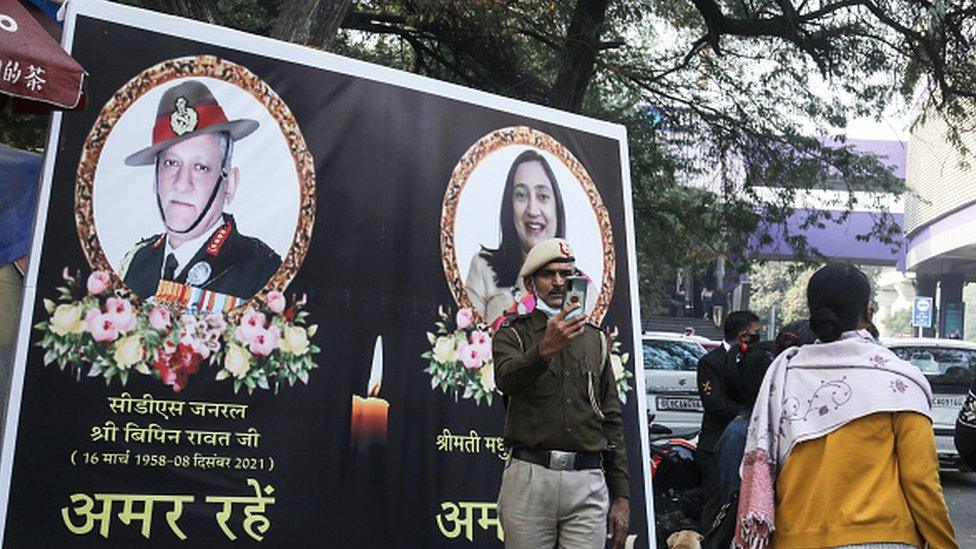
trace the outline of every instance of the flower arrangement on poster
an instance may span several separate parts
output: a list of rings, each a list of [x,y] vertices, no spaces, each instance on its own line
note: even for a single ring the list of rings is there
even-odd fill
[[[432,348],[421,355],[429,364],[423,371],[431,376],[431,389],[440,388],[446,395],[449,391],[454,399],[472,399],[479,405],[483,400],[490,406],[496,394],[500,394],[495,384],[494,362],[492,355],[492,335],[499,328],[500,322],[491,326],[478,322],[470,308],[461,308],[453,315],[442,307],[438,311],[439,319],[435,324],[435,330],[426,334]],[[622,403],[626,403],[628,394],[633,388],[631,384],[633,374],[624,367],[630,359],[629,353],[622,352],[620,342],[616,340],[617,334],[615,330],[607,334],[608,346],[608,357],[617,386],[617,392]],[[534,310],[534,299],[530,294],[511,307],[509,314],[526,314]]]
[[[165,303],[135,303],[110,285],[111,279],[104,271],[93,271],[83,285],[78,274],[72,276],[65,268],[57,302],[45,298],[44,305],[50,317],[34,327],[44,333],[37,345],[45,350],[44,365],[56,364],[63,370],[69,370],[79,381],[82,377],[103,378],[108,385],[115,380],[125,386],[132,375],[150,376],[180,393],[196,375],[211,375],[218,381],[230,380],[236,392],[243,388],[250,393],[257,389],[278,391],[283,384],[308,383],[309,372],[318,367],[314,358],[321,350],[308,340],[318,330],[316,325],[307,325],[304,297],[289,303],[283,293],[272,291],[257,307],[249,307],[239,315],[225,315],[221,312],[172,309]]]

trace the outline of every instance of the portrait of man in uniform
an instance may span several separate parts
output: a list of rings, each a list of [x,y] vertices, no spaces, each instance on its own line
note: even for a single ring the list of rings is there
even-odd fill
[[[262,240],[239,232],[233,215],[225,211],[237,195],[241,174],[233,162],[234,143],[246,138],[259,128],[259,121],[251,119],[230,119],[207,85],[197,80],[186,80],[167,89],[161,97],[151,132],[151,145],[127,156],[124,163],[128,166],[154,166],[155,174],[152,182],[158,215],[165,231],[141,238],[122,259],[120,273],[126,285],[143,299],[155,296],[162,282],[169,282],[247,300],[260,291],[281,265],[281,257]]]

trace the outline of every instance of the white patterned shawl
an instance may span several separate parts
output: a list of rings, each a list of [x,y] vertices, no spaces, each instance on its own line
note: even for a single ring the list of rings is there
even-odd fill
[[[786,459],[796,444],[825,436],[854,420],[879,412],[915,411],[931,418],[932,391],[929,384],[919,369],[880,345],[863,330],[844,333],[840,340],[829,343],[818,343],[785,351],[771,364],[760,389],[749,427],[744,457],[734,547],[756,549],[770,547],[772,532],[775,528],[775,482]]]

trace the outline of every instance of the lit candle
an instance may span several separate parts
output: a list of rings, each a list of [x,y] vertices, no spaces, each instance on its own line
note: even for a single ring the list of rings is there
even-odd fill
[[[378,397],[382,382],[383,359],[382,336],[378,336],[375,343],[370,375],[367,385],[366,399],[357,395],[352,396],[351,437],[353,446],[376,441],[385,443],[387,434],[389,403],[385,400]]]

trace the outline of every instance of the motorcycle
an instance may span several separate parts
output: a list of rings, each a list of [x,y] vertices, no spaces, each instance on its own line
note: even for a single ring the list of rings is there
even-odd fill
[[[667,547],[666,541],[671,534],[683,530],[701,531],[702,494],[699,468],[696,459],[698,430],[677,433],[662,425],[652,423],[649,444],[655,516],[655,528],[658,547]]]

